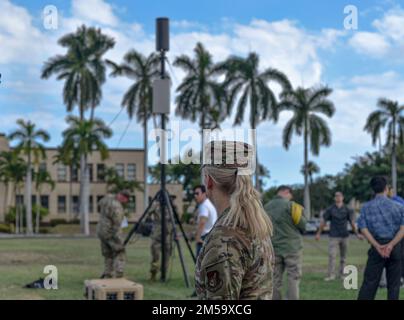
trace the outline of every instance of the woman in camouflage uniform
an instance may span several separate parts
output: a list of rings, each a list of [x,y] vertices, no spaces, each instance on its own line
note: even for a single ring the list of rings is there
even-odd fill
[[[202,168],[202,174],[209,198],[214,204],[219,216],[214,226],[206,238],[197,262],[195,277],[197,295],[199,299],[272,299],[272,282],[274,263],[274,254],[270,238],[272,234],[272,225],[270,219],[263,209],[258,192],[253,188],[250,174],[247,170],[247,166],[252,163],[252,148],[249,144],[231,141],[215,141],[205,146],[205,159],[210,159],[209,164],[204,164]],[[248,153],[247,162],[239,160],[244,160],[246,151]],[[221,161],[216,161],[218,153]]]

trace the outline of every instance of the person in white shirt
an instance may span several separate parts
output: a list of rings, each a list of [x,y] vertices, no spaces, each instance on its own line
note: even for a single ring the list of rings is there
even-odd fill
[[[196,255],[198,256],[203,244],[204,239],[210,231],[214,225],[216,221],[217,217],[217,213],[215,207],[207,197],[205,185],[199,185],[194,188],[194,195],[195,199],[198,204],[198,208],[197,229],[195,237],[196,243]]]

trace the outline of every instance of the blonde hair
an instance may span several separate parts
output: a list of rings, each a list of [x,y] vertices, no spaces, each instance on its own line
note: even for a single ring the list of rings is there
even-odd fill
[[[230,196],[230,207],[228,212],[220,224],[234,229],[236,228],[243,228],[249,236],[263,240],[272,236],[272,224],[270,219],[264,210],[261,202],[259,192],[253,187],[250,175],[238,175],[238,168],[223,168],[209,165],[203,167],[203,174],[211,177],[221,191]]]

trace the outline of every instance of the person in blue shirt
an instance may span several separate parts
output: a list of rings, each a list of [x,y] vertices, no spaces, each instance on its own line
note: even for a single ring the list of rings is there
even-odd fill
[[[358,226],[361,232],[371,245],[371,247],[368,252],[368,258],[365,270],[363,282],[358,297],[359,300],[374,300],[379,284],[383,269],[386,268],[388,300],[398,300],[399,298],[401,271],[401,241],[404,236],[404,206],[403,206],[387,197],[389,189],[385,178],[376,176],[371,179],[370,186],[376,195],[374,199],[363,205],[358,222]]]

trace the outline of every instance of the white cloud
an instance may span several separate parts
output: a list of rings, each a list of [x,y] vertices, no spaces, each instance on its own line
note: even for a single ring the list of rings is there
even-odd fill
[[[176,28],[179,29],[196,29],[207,30],[207,27],[204,25],[195,21],[191,21],[187,20],[183,19],[185,20],[176,20],[170,21],[170,27]]]
[[[111,5],[106,2],[102,0],[73,0],[72,3],[73,15],[84,20],[85,20],[110,26],[117,26],[119,19],[114,15],[113,10]]]
[[[373,32],[358,32],[353,35],[349,42],[349,43],[357,52],[365,54],[375,58],[383,58],[387,57],[394,61],[402,61],[402,53],[404,49],[404,11],[400,7],[387,11],[382,18],[373,21],[372,25],[376,30]]]
[[[400,42],[404,41],[404,10],[399,9],[395,9],[388,12],[384,15],[382,19],[378,19],[373,22],[373,26],[382,34],[387,37],[392,39],[395,42]]]
[[[377,33],[369,32],[358,32],[349,40],[349,44],[359,53],[363,53],[368,54],[375,57],[381,57],[385,55],[389,50],[390,46],[387,40],[381,35]]]
[[[43,53],[55,49],[57,43],[48,43],[48,38],[46,34],[42,33],[36,28],[33,25],[33,20],[29,12],[24,8],[13,4],[8,0],[2,0],[0,3],[0,41],[1,45],[0,64],[5,64],[14,62],[29,65],[40,61]]]
[[[404,101],[404,78],[394,71],[389,71],[379,74],[371,74],[353,77],[345,85],[337,86],[336,87],[331,97],[335,103],[337,111],[330,124],[334,135],[335,142],[352,143],[362,146],[366,146],[370,144],[370,136],[363,130],[368,115],[376,109],[377,100],[381,97],[386,97],[393,100]]]

